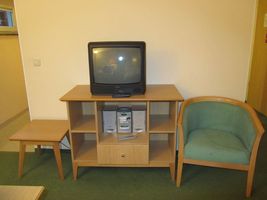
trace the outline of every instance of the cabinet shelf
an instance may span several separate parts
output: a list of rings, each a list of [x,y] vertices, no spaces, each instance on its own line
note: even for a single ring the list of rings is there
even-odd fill
[[[74,160],[80,162],[92,162],[96,163],[97,161],[97,154],[96,141],[94,140],[85,140],[80,146],[78,152],[74,156]]]
[[[81,115],[83,116],[78,119],[80,120],[78,120],[74,123],[72,127],[71,132],[76,133],[74,132],[81,133],[79,132],[89,133],[96,132],[95,120],[95,116],[93,115]]]
[[[110,134],[104,135],[103,133],[100,137],[99,143],[102,144],[111,145],[129,145],[140,144],[140,145],[144,144],[148,144],[148,140],[149,138],[148,133],[140,133],[135,136],[137,137],[133,139],[123,140],[119,140],[116,135],[117,134]]]
[[[168,115],[150,115],[150,125],[149,132],[158,133],[166,133],[175,132],[176,130],[175,124],[176,124],[174,119]]]

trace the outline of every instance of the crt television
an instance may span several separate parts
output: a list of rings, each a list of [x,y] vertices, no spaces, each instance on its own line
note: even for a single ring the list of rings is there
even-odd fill
[[[112,95],[115,97],[119,97],[128,96],[136,94],[144,94],[146,87],[146,49],[145,42],[137,41],[114,41],[110,42],[89,42],[88,45],[90,83],[91,93],[95,95]]]

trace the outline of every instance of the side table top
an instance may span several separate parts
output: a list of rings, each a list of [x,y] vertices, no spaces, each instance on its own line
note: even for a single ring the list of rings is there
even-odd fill
[[[17,186],[1,185],[0,188],[0,196],[2,200],[38,200],[44,189],[44,187],[42,186]]]
[[[43,141],[58,142],[62,140],[65,135],[68,131],[68,121],[66,120],[33,120],[27,124],[21,129],[19,130],[13,135],[9,138],[12,141]]]
[[[0,188],[0,195],[2,200],[38,200],[42,193],[44,189],[44,187],[42,186],[23,186],[5,185],[1,185]]]

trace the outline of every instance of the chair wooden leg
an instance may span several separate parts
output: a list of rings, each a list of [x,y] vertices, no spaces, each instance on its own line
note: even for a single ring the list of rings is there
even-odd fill
[[[180,155],[178,158],[177,174],[176,186],[179,187],[180,187],[181,183],[182,174],[183,166],[183,160]]]
[[[61,180],[64,180],[64,178],[62,166],[61,156],[60,151],[59,144],[57,143],[56,142],[53,146],[54,153],[57,165],[59,176]]]
[[[22,142],[20,142],[20,146],[19,157],[19,164],[18,173],[18,177],[21,177],[23,172],[23,168],[25,153],[26,145]]]
[[[248,172],[247,180],[246,191],[246,197],[250,197],[252,192],[253,183],[254,173],[254,169],[250,169]]]

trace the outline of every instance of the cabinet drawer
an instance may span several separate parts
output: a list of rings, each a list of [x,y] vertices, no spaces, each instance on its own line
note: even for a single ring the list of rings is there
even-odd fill
[[[101,164],[123,164],[127,165],[144,164],[148,164],[148,145],[99,145],[98,148],[98,163]]]

